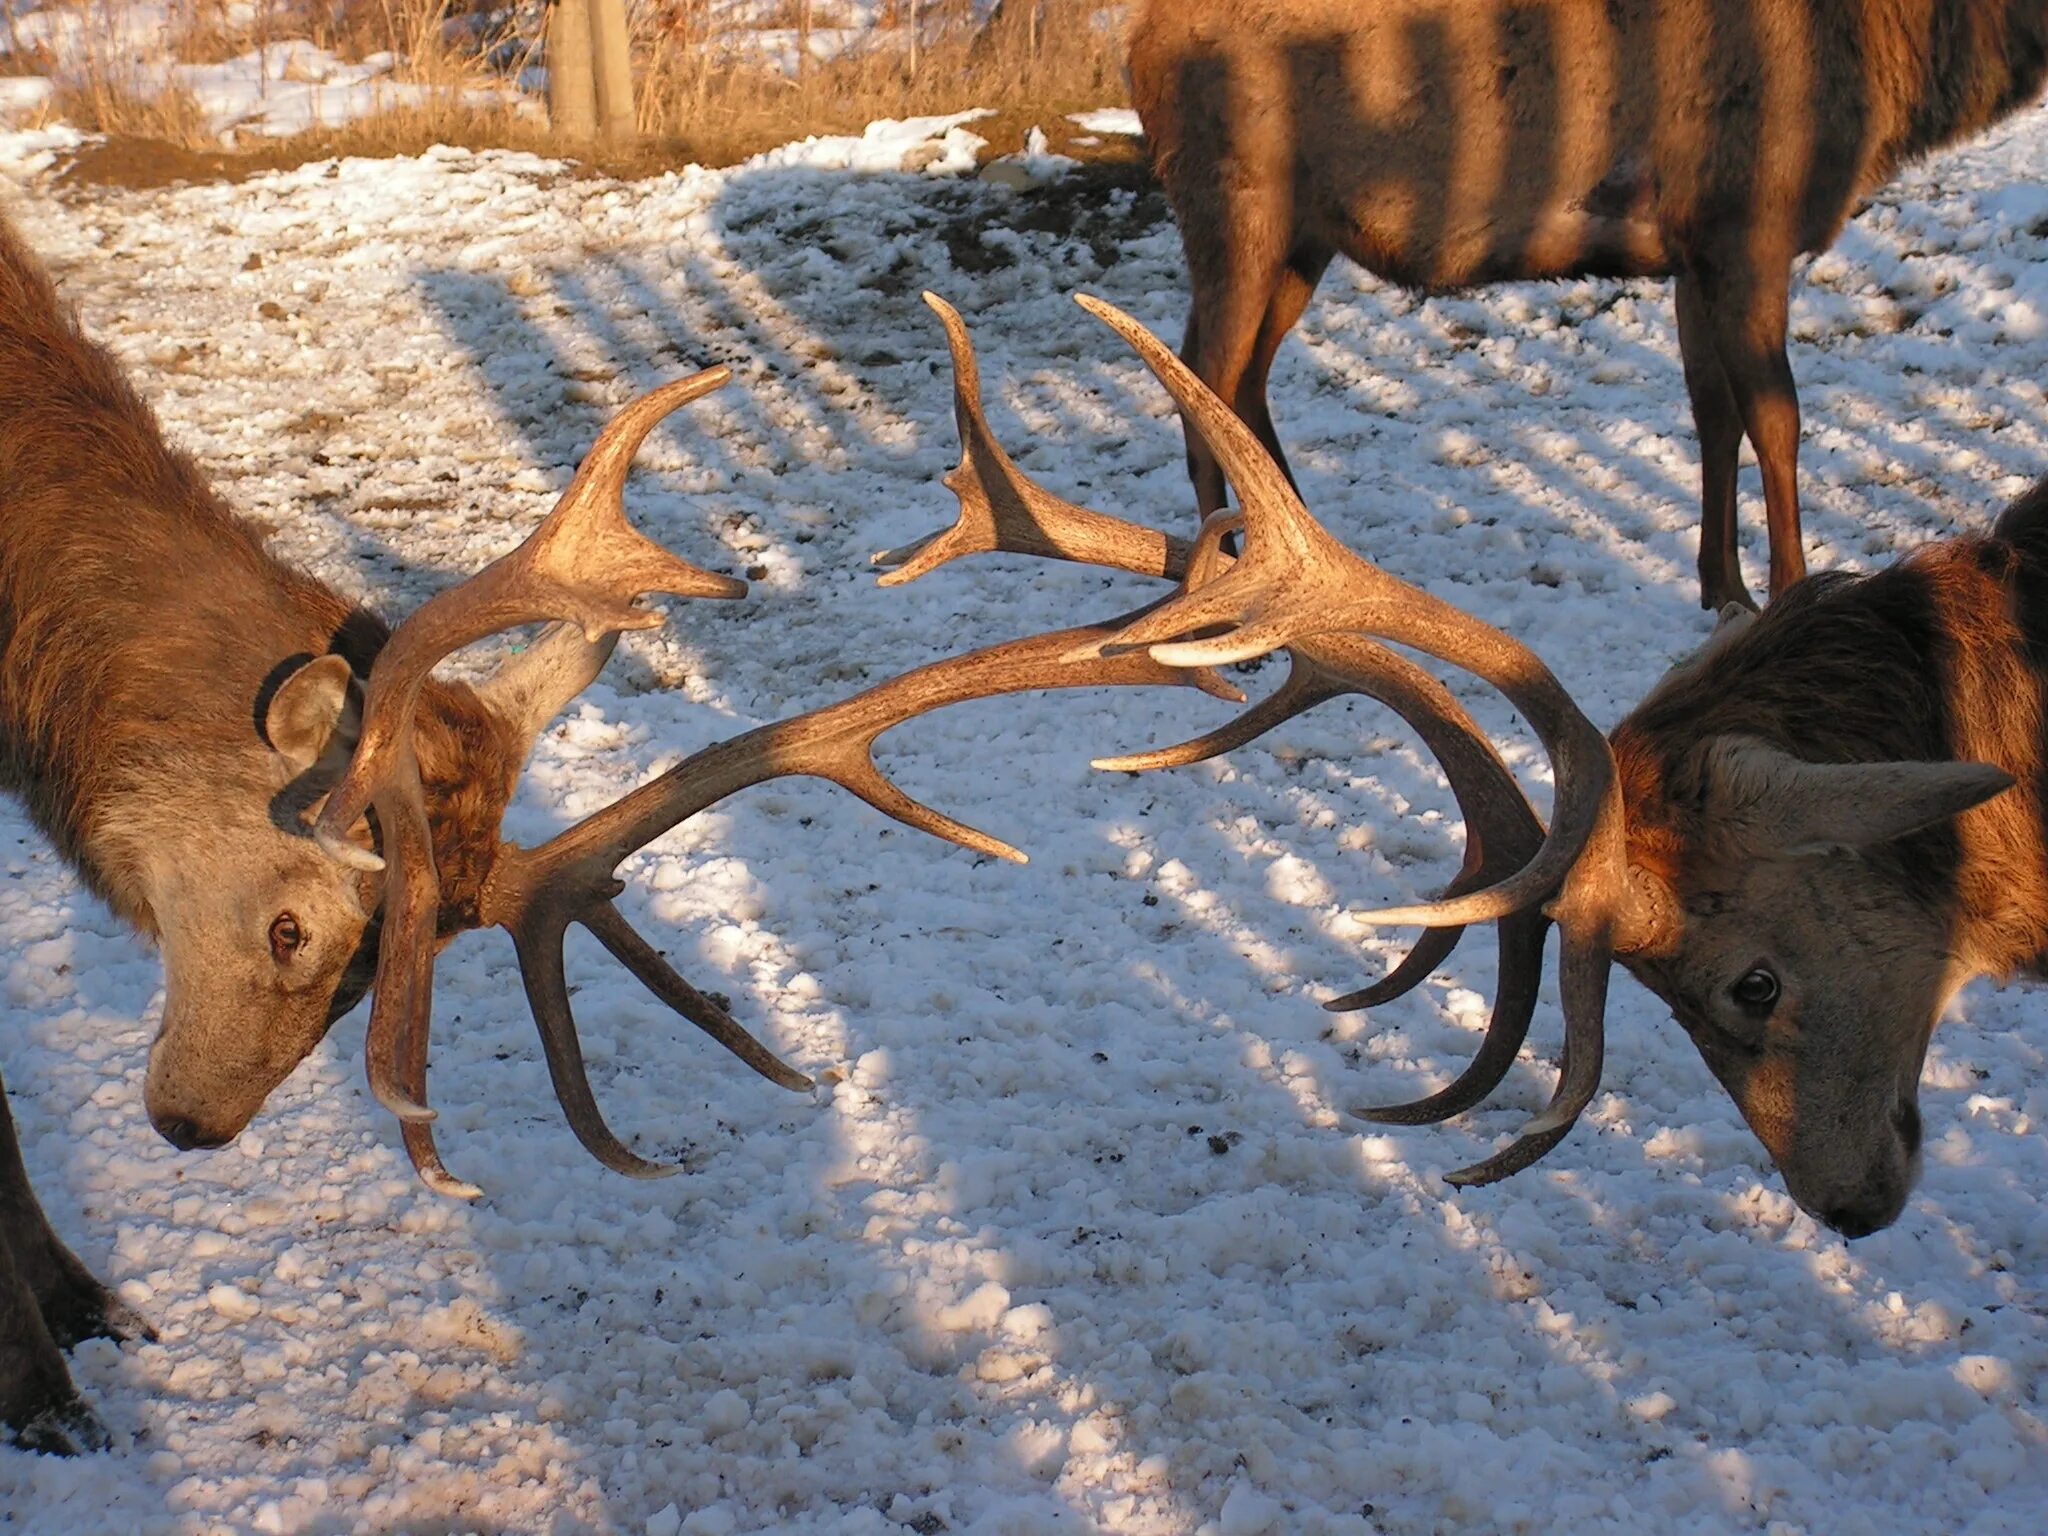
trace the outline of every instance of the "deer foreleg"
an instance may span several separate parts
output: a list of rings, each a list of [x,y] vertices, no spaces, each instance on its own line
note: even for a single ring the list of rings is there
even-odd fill
[[[36,1280],[58,1254],[87,1285],[104,1297],[105,1293],[54,1238],[28,1184],[13,1125],[0,1088],[0,1435],[29,1450],[63,1454],[103,1448],[109,1443],[105,1429],[76,1394],[49,1322]]]

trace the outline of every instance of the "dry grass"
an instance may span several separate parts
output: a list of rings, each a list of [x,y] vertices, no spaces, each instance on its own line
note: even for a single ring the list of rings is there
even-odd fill
[[[139,73],[134,57],[66,59],[55,115],[111,139],[80,156],[72,177],[128,185],[236,175],[340,155],[412,155],[437,144],[564,153],[537,116],[475,101],[472,89],[500,82],[534,56],[537,39],[504,32],[489,19],[488,0],[260,0],[248,26],[230,27],[224,0],[181,0],[164,54]],[[783,65],[806,20],[823,32],[831,0],[789,0],[739,29],[716,22],[708,0],[667,0],[636,15],[635,67],[641,141],[627,148],[583,147],[573,152],[591,170],[632,177],[692,162],[718,167],[808,135],[857,132],[870,121],[989,107],[999,115],[974,125],[994,156],[1017,151],[1033,126],[1042,127],[1056,151],[1121,166],[1140,157],[1129,139],[1078,146],[1066,112],[1124,103],[1122,32],[1092,0],[1011,1],[1009,22],[975,32],[966,0],[895,0],[876,29],[830,57],[792,72]],[[146,88],[169,80],[171,63],[219,61],[296,36],[348,59],[390,52],[402,61],[392,80],[428,88],[424,98],[339,127],[225,148],[210,134],[198,105],[180,90]],[[918,16],[916,49],[909,47],[911,15]]]
[[[1011,5],[1012,14],[1032,20],[975,33],[956,4],[924,4],[914,53],[907,25],[882,26],[866,44],[801,68],[794,78],[747,47],[749,39],[714,27],[707,0],[674,0],[644,28],[636,63],[641,131],[690,148],[690,159],[724,165],[780,143],[815,134],[854,133],[873,120],[945,113],[976,107],[1038,113],[1049,133],[1065,112],[1124,103],[1122,27],[1095,24],[1102,7],[1087,0],[1043,0],[1039,7]],[[906,24],[913,8],[900,2],[896,8]],[[784,8],[803,13],[802,0]]]

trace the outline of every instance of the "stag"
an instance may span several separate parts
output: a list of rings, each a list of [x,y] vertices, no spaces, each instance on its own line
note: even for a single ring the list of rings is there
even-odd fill
[[[1790,271],[1798,256],[1827,248],[1857,206],[1908,161],[1982,129],[2034,99],[2048,70],[2048,7],[2035,0],[1341,0],[1161,0],[1146,7],[1130,35],[1130,88],[1183,238],[1193,298],[1181,356],[1246,421],[1291,483],[1265,395],[1272,358],[1337,253],[1411,290],[1439,294],[1497,282],[1586,277],[1673,277],[1684,380],[1700,441],[1702,480],[1699,568],[1702,606],[1753,605],[1737,558],[1737,463],[1742,437],[1752,443],[1763,484],[1773,596],[1805,576],[1796,476],[1800,413],[1786,351]],[[1188,464],[1203,514],[1223,506],[1225,482],[1214,450],[1188,422]]]
[[[1357,1108],[1360,1118],[1399,1125],[1439,1121],[1481,1103],[1511,1068],[1531,1022],[1549,926],[1559,927],[1564,1053],[1552,1101],[1498,1152],[1449,1176],[1458,1185],[1489,1183],[1527,1167],[1562,1141],[1599,1087],[1608,974],[1616,960],[1669,1005],[1808,1213],[1850,1238],[1894,1222],[1918,1174],[1921,1127],[1916,1090],[1931,1031],[1950,997],[1970,978],[2029,970],[2048,952],[2042,639],[2048,632],[2048,478],[2007,510],[1990,533],[1933,544],[1877,575],[1817,577],[1760,616],[1738,609],[1605,738],[1540,660],[1510,636],[1397,579],[1345,549],[1307,511],[1283,470],[1246,424],[1155,336],[1107,303],[1079,300],[1127,340],[1217,456],[1242,511],[1209,518],[1196,545],[1164,547],[1147,529],[1061,500],[1028,480],[996,441],[984,417],[972,348],[957,315],[930,298],[946,323],[956,368],[956,414],[966,451],[951,479],[962,513],[951,529],[874,558],[900,583],[977,551],[1004,550],[1162,576],[1180,582],[1174,597],[1070,656],[1146,654],[1165,667],[1213,667],[1289,650],[1288,681],[1233,723],[1175,748],[1100,760],[1099,767],[1138,771],[1191,763],[1240,745],[1357,683],[1407,716],[1442,759],[1469,826],[1465,868],[1440,901],[1364,915],[1373,924],[1424,926],[1425,938],[1381,984],[1328,1003],[1337,1011],[1388,1002],[1423,981],[1472,922],[1495,921],[1501,942],[1496,1002],[1480,1049],[1456,1081],[1416,1103]],[[1549,753],[1558,793],[1546,831],[1483,735],[1425,673],[1383,649],[1388,639],[1449,663],[1499,689],[1526,717]],[[1221,549],[1233,531],[1245,540],[1239,559]]]

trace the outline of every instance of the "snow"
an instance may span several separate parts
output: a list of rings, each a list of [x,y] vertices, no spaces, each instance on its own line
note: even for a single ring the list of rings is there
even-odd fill
[[[1138,137],[1144,133],[1137,111],[1127,108],[1103,108],[1068,115],[1068,119],[1087,133]]]
[[[432,1089],[450,1167],[487,1191],[469,1206],[421,1190],[363,1081],[360,1013],[338,1027],[231,1149],[180,1156],[148,1130],[140,1087],[162,978],[9,806],[0,813],[0,1055],[33,1178],[60,1229],[163,1333],[158,1344],[81,1347],[72,1368],[119,1443],[69,1463],[0,1452],[0,1523],[28,1532],[1134,1532],[2034,1533],[2048,1490],[2048,1022],[2032,987],[1968,990],[1929,1055],[1925,1181],[1894,1229],[1849,1246],[1799,1213],[1680,1030],[1626,977],[1614,987],[1606,1084],[1580,1128],[1540,1166],[1490,1190],[1452,1191],[1440,1174],[1487,1152],[1548,1096],[1558,1001],[1547,985],[1532,1049],[1492,1105],[1444,1128],[1362,1128],[1343,1107],[1437,1088],[1472,1052],[1492,987],[1492,939],[1476,932],[1423,990],[1364,1017],[1315,1005],[1382,973],[1406,943],[1347,914],[1433,891],[1456,866],[1462,830],[1439,773],[1399,725],[1363,704],[1328,707],[1213,765],[1145,778],[1090,772],[1090,756],[1174,740],[1219,718],[1199,694],[1128,691],[983,702],[904,726],[881,755],[909,791],[1027,847],[1021,869],[925,841],[822,785],[759,786],[680,828],[626,866],[628,915],[822,1086],[798,1098],[746,1075],[579,940],[569,955],[596,1090],[616,1128],[686,1174],[650,1185],[605,1173],[561,1126],[506,944],[471,935],[441,958]],[[672,606],[541,743],[508,832],[530,842],[707,743],[949,652],[1135,607],[1147,584],[1004,556],[878,591],[864,559],[945,522],[954,445],[943,347],[919,291],[960,304],[979,340],[994,424],[1029,471],[1072,498],[1184,531],[1192,518],[1176,422],[1156,386],[1068,293],[1098,292],[1177,339],[1184,291],[1177,240],[1155,196],[894,173],[889,154],[967,131],[956,119],[737,167],[618,184],[507,153],[328,163],[227,184],[120,193],[48,180],[55,140],[0,138],[17,220],[186,445],[286,556],[395,613],[510,546],[542,514],[608,410],[635,390],[720,360],[738,377],[653,438],[630,493],[636,521],[692,561],[751,577],[747,602]],[[1340,268],[1277,363],[1274,404],[1311,506],[1361,551],[1529,642],[1608,724],[1708,630],[1695,593],[1697,468],[1667,294],[1659,285],[1562,284],[1423,303]],[[1865,569],[1987,518],[2048,462],[2038,192],[2048,181],[2048,116],[2039,113],[1888,188],[1796,290],[1812,564]],[[1503,707],[1456,681],[1542,804],[1543,758]]]
[[[974,171],[977,154],[988,142],[963,126],[995,115],[991,109],[972,109],[948,115],[879,120],[868,125],[860,135],[811,136],[756,156],[744,169],[756,171],[798,168],[869,173],[922,171],[934,175],[956,175]],[[1040,160],[1059,158],[1045,154],[1040,143]]]

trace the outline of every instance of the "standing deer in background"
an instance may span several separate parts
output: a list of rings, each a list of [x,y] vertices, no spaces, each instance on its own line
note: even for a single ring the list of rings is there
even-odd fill
[[[1800,412],[1785,350],[1791,265],[1799,255],[1827,248],[1855,208],[1908,161],[1983,128],[2035,99],[2048,72],[2048,5],[2036,0],[1318,0],[1152,0],[1131,31],[1129,69],[1133,97],[1182,233],[1193,297],[1181,356],[1250,425],[1282,473],[1288,472],[1265,397],[1272,358],[1335,254],[1425,294],[1500,282],[1559,278],[1673,276],[1682,366],[1702,449],[1701,604],[1753,606],[1736,554],[1736,473],[1741,437],[1753,443],[1766,503],[1773,596],[1804,577],[1796,475]],[[1224,504],[1224,481],[1212,446],[1189,428],[1189,468],[1204,515]]]
[[[902,582],[965,554],[1000,549],[1173,577],[1182,583],[1174,598],[1071,656],[1147,654],[1164,666],[1213,667],[1289,648],[1295,664],[1287,684],[1231,725],[1182,746],[1097,763],[1126,771],[1190,763],[1243,743],[1351,685],[1356,666],[1384,667],[1378,636],[1443,659],[1499,688],[1525,715],[1548,751],[1558,789],[1552,824],[1537,844],[1535,817],[1485,739],[1462,713],[1397,704],[1441,755],[1468,823],[1467,866],[1441,902],[1363,915],[1374,924],[1422,924],[1433,935],[1380,985],[1327,1005],[1340,1010],[1387,1001],[1419,984],[1472,921],[1499,924],[1501,965],[1495,1008],[1479,1053],[1456,1082],[1416,1103],[1354,1111],[1382,1123],[1435,1122],[1480,1103],[1511,1067],[1533,1014],[1547,926],[1558,923],[1565,1048],[1551,1104],[1493,1157],[1449,1176],[1455,1184],[1489,1183],[1529,1165],[1565,1137],[1599,1086],[1608,972],[1616,959],[1669,1005],[1809,1213],[1851,1238],[1894,1222],[1918,1175],[1921,1126],[1916,1089],[1932,1029],[1951,996],[1973,976],[2008,977],[2048,960],[2048,673],[2048,478],[2005,511],[1990,534],[1931,545],[1875,576],[1821,576],[1761,615],[1734,614],[1604,739],[1541,661],[1512,638],[1354,556],[1309,515],[1276,461],[1240,419],[1157,339],[1112,306],[1081,300],[1139,352],[1236,487],[1242,515],[1209,520],[1198,547],[1155,554],[1157,534],[1059,500],[1028,481],[989,433],[966,331],[947,309],[965,457],[951,479],[963,509],[954,528],[878,558]],[[1219,543],[1240,526],[1246,553],[1233,563]],[[1440,744],[1459,735],[1460,768]]]
[[[443,1194],[475,1194],[442,1166],[424,1099],[434,955],[457,932],[494,924],[510,932],[555,1089],[577,1138],[608,1167],[641,1178],[675,1171],[636,1157],[604,1124],[585,1073],[562,958],[567,926],[580,923],[658,997],[772,1081],[796,1091],[811,1086],[672,968],[614,907],[621,860],[688,817],[748,785],[792,774],[831,779],[896,819],[985,854],[1020,859],[1013,849],[910,800],[872,762],[873,741],[891,726],[947,704],[1030,688],[1187,683],[1235,697],[1221,682],[1132,656],[1069,658],[1108,629],[1070,631],[968,654],[890,679],[853,698],[708,748],[534,850],[501,841],[498,826],[531,742],[606,662],[618,633],[661,623],[638,596],[739,597],[746,586],[681,562],[631,530],[622,494],[634,451],[662,416],[727,381],[718,368],[643,395],[610,422],[553,511],[518,549],[424,605],[396,630],[271,556],[160,431],[109,355],[83,335],[10,229],[0,220],[0,760],[6,784],[98,896],[163,952],[166,1002],[145,1085],[151,1122],[180,1149],[224,1146],[342,1014],[375,987],[364,1055],[373,1093],[401,1118],[404,1146],[425,1182]],[[0,1095],[0,1432],[33,1449],[66,1452],[107,1444],[107,1432],[73,1390],[60,1350],[81,1339],[149,1331],[64,1247],[38,1205]],[[450,651],[513,626],[554,625],[476,690],[428,675]]]

